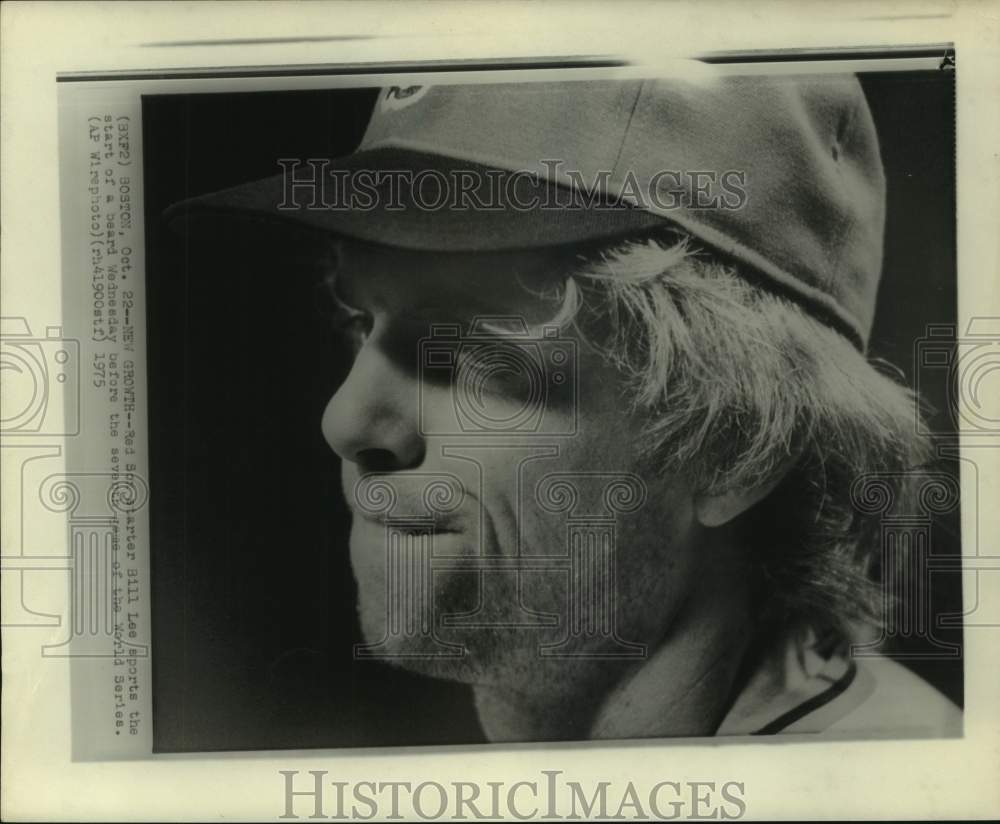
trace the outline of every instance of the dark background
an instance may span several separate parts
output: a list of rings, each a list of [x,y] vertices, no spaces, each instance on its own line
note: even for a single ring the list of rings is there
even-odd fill
[[[143,124],[147,261],[153,592],[154,735],[156,752],[477,742],[483,740],[466,688],[411,676],[377,662],[353,662],[352,647],[359,637],[347,549],[348,517],[340,498],[337,460],[320,435],[321,412],[345,374],[346,360],[330,332],[328,309],[309,260],[310,245],[262,229],[220,238],[220,227],[179,237],[165,227],[162,210],[177,200],[278,173],[277,158],[332,157],[350,152],[360,140],[375,97],[374,89],[355,90],[147,96],[143,100]],[[869,74],[862,79],[879,132],[888,182],[888,220],[884,272],[871,350],[914,380],[913,345],[929,323],[954,323],[956,311],[955,241],[954,78],[951,72]],[[905,662],[961,705],[961,659]],[[950,573],[934,577],[933,613],[957,612],[961,609],[959,575]],[[927,398],[939,410],[931,420],[937,430],[950,427],[944,374],[923,377]],[[934,552],[959,552],[957,513],[935,522]],[[960,643],[960,630],[937,631],[940,639]],[[905,645],[910,652],[930,651],[918,640]]]

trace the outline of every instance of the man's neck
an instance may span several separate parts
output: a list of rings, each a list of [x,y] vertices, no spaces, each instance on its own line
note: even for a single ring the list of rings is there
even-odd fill
[[[714,576],[705,576],[706,586],[699,588],[680,611],[660,644],[638,663],[614,671],[606,668],[601,676],[570,681],[581,688],[531,693],[490,686],[474,686],[476,706],[485,734],[490,741],[518,741],[645,738],[652,737],[713,735],[731,702],[734,682],[751,638],[751,624],[742,591],[735,583],[728,593]]]

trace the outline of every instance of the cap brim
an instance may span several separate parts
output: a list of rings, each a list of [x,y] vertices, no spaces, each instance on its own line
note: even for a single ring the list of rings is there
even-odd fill
[[[182,232],[218,218],[294,225],[370,243],[421,251],[466,252],[530,249],[609,239],[665,225],[667,220],[626,203],[596,201],[584,192],[520,172],[497,169],[456,159],[396,148],[362,151],[333,161],[323,168],[328,176],[324,188],[303,186],[290,189],[283,174],[182,201],[169,207],[164,215],[172,227]],[[428,170],[435,172],[436,180],[423,180],[421,192],[407,183]],[[439,181],[460,181],[459,173],[466,173],[465,182],[441,196]],[[382,171],[381,181],[370,175],[366,181],[360,173]],[[296,170],[296,179],[302,180],[309,168]],[[397,174],[395,179],[383,173],[387,169]]]

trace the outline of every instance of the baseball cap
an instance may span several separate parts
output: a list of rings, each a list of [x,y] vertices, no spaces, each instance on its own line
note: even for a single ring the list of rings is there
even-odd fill
[[[885,210],[885,182],[874,124],[859,82],[851,75],[728,76],[706,79],[569,80],[497,84],[395,86],[380,90],[366,133],[356,151],[344,157],[289,164],[271,177],[183,201],[167,209],[167,219],[184,224],[220,216],[293,223],[367,242],[418,251],[461,252],[516,250],[610,240],[667,225],[679,228],[834,326],[864,351],[870,331],[881,268]]]

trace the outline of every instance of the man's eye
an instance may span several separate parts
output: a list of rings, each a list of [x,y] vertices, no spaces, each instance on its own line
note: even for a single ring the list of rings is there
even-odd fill
[[[477,396],[482,394],[519,400],[534,394],[537,367],[529,349],[501,341],[491,344],[459,348],[455,379],[460,391],[470,392]]]

